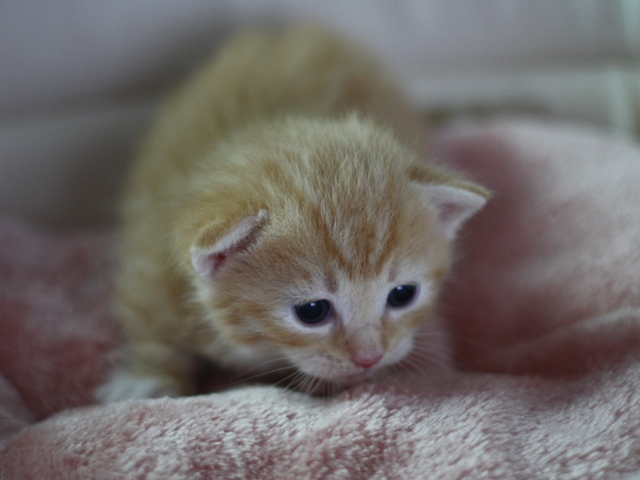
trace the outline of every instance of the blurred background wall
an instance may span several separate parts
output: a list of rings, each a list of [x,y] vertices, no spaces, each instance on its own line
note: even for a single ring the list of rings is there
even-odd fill
[[[207,56],[232,31],[251,25],[277,27],[300,19],[319,21],[368,43],[399,76],[414,103],[432,119],[442,122],[509,114],[566,119],[599,125],[619,135],[632,136],[640,132],[640,0],[215,0],[112,0],[97,2],[82,0],[5,0],[0,3],[0,214],[11,214],[62,227],[104,224],[113,220],[114,196],[133,150],[163,92]]]

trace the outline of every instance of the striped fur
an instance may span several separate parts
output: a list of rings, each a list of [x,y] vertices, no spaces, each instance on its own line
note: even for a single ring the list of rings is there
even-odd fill
[[[145,395],[194,393],[191,371],[193,354],[202,355],[225,367],[241,372],[263,365],[258,371],[289,365],[308,374],[345,385],[402,360],[413,347],[413,333],[430,325],[429,317],[440,286],[449,269],[451,243],[438,224],[438,212],[423,188],[425,184],[446,185],[484,199],[485,190],[422,159],[421,120],[403,101],[396,86],[364,50],[317,28],[305,26],[281,34],[247,33],[236,36],[218,55],[170,98],[139,153],[123,201],[123,223],[117,293],[123,325],[127,335],[129,363],[124,374],[156,379]],[[308,326],[296,319],[293,305],[326,298],[333,306],[332,318],[320,325]],[[409,282],[419,286],[418,298],[407,308],[394,310],[384,306],[390,289]],[[383,352],[382,360],[366,371],[352,361],[353,355]],[[126,397],[117,375],[102,389],[102,398],[110,400]]]

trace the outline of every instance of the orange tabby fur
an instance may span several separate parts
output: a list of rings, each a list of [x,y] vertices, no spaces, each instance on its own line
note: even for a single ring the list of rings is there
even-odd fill
[[[124,200],[117,296],[128,343],[129,365],[102,388],[103,399],[193,393],[192,360],[195,353],[237,372],[289,366],[339,384],[351,383],[402,359],[413,346],[413,333],[427,325],[439,286],[449,270],[452,238],[438,226],[440,200],[431,201],[429,185],[447,185],[445,196],[462,192],[476,202],[460,223],[484,202],[486,190],[422,159],[422,125],[416,113],[406,106],[395,85],[364,50],[319,29],[304,26],[281,34],[247,33],[237,36],[169,100],[136,160]],[[322,298],[331,300],[333,319],[318,326],[297,324],[292,306]],[[419,298],[406,309],[387,311],[384,302],[389,289],[404,282],[420,284]],[[383,355],[373,369],[353,364],[359,357]],[[122,386],[118,376],[129,375],[137,386]]]

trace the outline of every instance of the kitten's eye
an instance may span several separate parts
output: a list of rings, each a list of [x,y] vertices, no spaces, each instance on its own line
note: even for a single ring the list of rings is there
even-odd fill
[[[306,304],[295,306],[294,309],[297,316],[302,322],[309,324],[315,324],[320,322],[328,316],[330,312],[330,303],[326,300],[315,300],[317,301],[310,302]]]
[[[391,290],[387,298],[387,304],[391,307],[397,308],[402,307],[407,305],[414,299],[417,289],[415,285],[400,285]]]

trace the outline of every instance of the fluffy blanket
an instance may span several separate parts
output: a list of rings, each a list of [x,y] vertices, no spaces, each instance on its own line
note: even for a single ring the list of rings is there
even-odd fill
[[[313,398],[267,385],[250,385],[190,398],[133,401],[92,406],[92,391],[103,379],[120,337],[110,307],[112,240],[108,233],[50,233],[7,218],[0,222],[0,470],[2,479],[225,478],[287,479],[550,478],[620,478],[640,468],[640,147],[588,128],[515,122],[450,130],[436,138],[437,149],[495,192],[494,200],[469,225],[462,239],[456,272],[444,296],[442,313],[448,320],[454,336],[458,371],[434,380],[407,371],[383,382],[358,385],[330,399]]]

